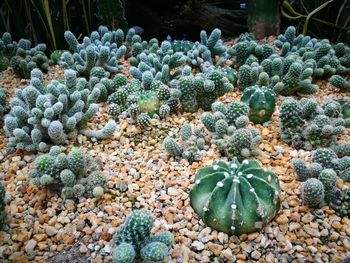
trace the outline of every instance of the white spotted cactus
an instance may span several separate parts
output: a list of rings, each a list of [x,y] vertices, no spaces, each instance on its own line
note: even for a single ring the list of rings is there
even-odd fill
[[[231,235],[233,234],[237,235],[261,230],[267,223],[275,217],[280,208],[280,188],[278,179],[273,172],[262,169],[257,161],[251,160],[245,160],[241,163],[235,159],[230,163],[219,161],[214,162],[212,166],[208,166],[201,169],[197,172],[195,179],[195,184],[190,193],[190,197],[191,205],[195,211],[204,222],[204,223],[213,228]]]
[[[5,133],[9,138],[8,148],[9,152],[20,149],[30,152],[42,151],[46,153],[52,145],[58,145],[67,144],[71,138],[74,138],[78,132],[83,133],[87,136],[95,136],[99,139],[103,139],[113,134],[117,125],[112,121],[99,132],[85,131],[88,122],[98,110],[98,102],[102,93],[103,84],[95,85],[91,85],[83,78],[77,78],[75,70],[66,70],[64,74],[64,84],[54,79],[46,87],[44,84],[42,71],[35,69],[31,72],[31,83],[23,89],[16,90],[16,96],[10,100],[11,111],[5,117]]]

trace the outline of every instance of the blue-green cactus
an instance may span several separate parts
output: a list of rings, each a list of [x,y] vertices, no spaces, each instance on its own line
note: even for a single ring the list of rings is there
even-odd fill
[[[173,241],[173,237],[169,232],[159,233],[154,236],[149,235],[153,224],[153,219],[150,212],[143,210],[134,210],[132,213],[118,229],[113,239],[114,242],[117,246],[113,254],[113,260],[117,263],[126,263],[133,262],[133,258],[139,257],[148,262],[156,262],[164,260],[169,254]]]
[[[280,208],[280,200],[279,195],[280,191],[279,180],[273,173],[261,168],[257,161],[251,160],[246,160],[241,163],[235,159],[230,163],[226,163],[222,161],[215,161],[213,165],[202,168],[197,172],[195,179],[195,184],[190,193],[190,197],[191,205],[200,218],[209,226],[217,230],[232,235],[232,234],[239,235],[244,233],[248,233],[260,230],[277,214]]]

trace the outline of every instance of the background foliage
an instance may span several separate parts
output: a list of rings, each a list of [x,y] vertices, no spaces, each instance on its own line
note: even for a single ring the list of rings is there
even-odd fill
[[[293,22],[298,28],[300,33],[307,34],[319,38],[326,38],[333,42],[344,42],[349,43],[350,39],[350,0],[312,0],[314,1],[306,0],[283,0],[281,7],[281,13],[284,19],[286,26],[291,25]]]
[[[13,39],[27,38],[36,43],[45,42],[50,50],[61,49],[66,47],[65,41],[63,37],[64,31],[70,30],[77,35],[88,35],[101,24],[108,26],[111,29],[121,28],[126,30],[127,26],[124,14],[123,1],[119,0],[15,0],[4,0],[0,6],[0,32],[11,32]]]

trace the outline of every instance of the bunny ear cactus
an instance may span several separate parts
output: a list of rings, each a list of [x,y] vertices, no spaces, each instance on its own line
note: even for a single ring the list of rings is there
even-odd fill
[[[264,86],[260,87],[256,85],[257,86],[252,86],[245,89],[240,100],[249,106],[249,119],[256,124],[259,123],[263,123],[269,121],[275,109],[276,103],[275,93],[270,89]]]
[[[190,193],[190,199],[191,205],[200,218],[209,226],[219,231],[222,231],[230,235],[239,235],[256,231],[261,230],[269,221],[273,219],[280,209],[280,200],[279,196],[280,192],[279,180],[274,173],[262,169],[257,161],[251,160],[245,160],[241,163],[235,159],[230,163],[219,161],[214,162],[212,166],[208,166],[201,169],[197,172],[195,179],[195,184]]]

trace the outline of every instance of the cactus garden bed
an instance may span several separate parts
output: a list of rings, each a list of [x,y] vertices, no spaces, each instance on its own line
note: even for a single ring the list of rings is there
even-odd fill
[[[70,33],[64,34],[72,52],[62,52],[60,65],[53,65],[42,76],[34,71],[31,79],[20,79],[12,68],[0,72],[0,85],[7,91],[7,100],[18,98],[5,105],[4,129],[0,131],[0,177],[3,181],[2,201],[5,218],[0,236],[0,262],[131,262],[140,260],[159,262],[340,262],[350,256],[350,207],[346,189],[350,188],[349,161],[350,124],[346,109],[338,100],[349,100],[349,82],[350,52],[344,47],[296,36],[292,28],[284,35],[255,42],[247,33],[240,40],[223,43],[215,29],[212,34],[200,33],[201,43],[140,42],[135,34],[122,36],[115,32],[101,40],[94,34],[80,45]],[[88,53],[95,55],[94,44],[99,52],[94,66],[88,62]],[[34,102],[30,100],[34,87],[41,92]],[[20,106],[32,115],[23,118]],[[55,98],[48,103],[46,93]],[[155,53],[160,61],[150,59]],[[68,94],[65,101],[59,94]],[[84,87],[71,92],[72,87]],[[117,44],[109,47],[108,40]],[[332,154],[321,153],[325,148]],[[76,101],[85,102],[81,108]],[[79,77],[89,78],[84,83]],[[55,87],[62,92],[56,95]],[[102,28],[99,33],[109,33]]]

